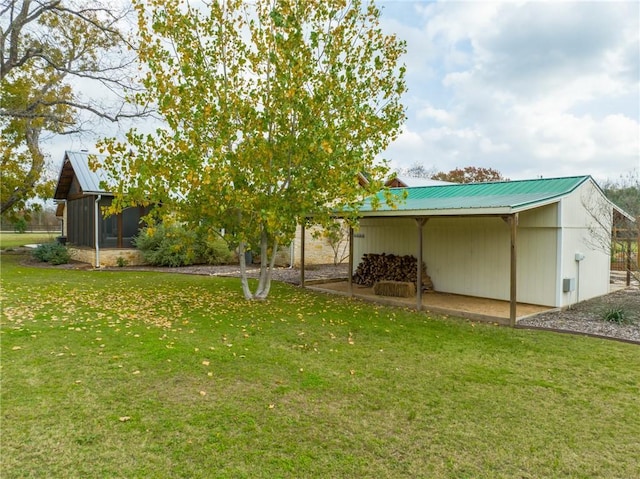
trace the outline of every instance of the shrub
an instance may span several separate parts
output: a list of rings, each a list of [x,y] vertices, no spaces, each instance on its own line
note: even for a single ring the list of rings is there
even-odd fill
[[[26,232],[28,225],[27,220],[23,217],[19,217],[13,224],[15,234],[16,233],[24,234]]]
[[[128,265],[128,263],[127,259],[121,256],[120,256],[116,259],[116,263],[118,267],[123,267]]]
[[[235,257],[225,242],[219,235],[202,230],[198,232],[178,224],[168,224],[164,223],[149,227],[143,229],[135,240],[135,246],[141,251],[145,261],[153,265],[177,267],[200,263],[205,263],[214,265],[230,263]]]
[[[172,224],[160,224],[153,226],[144,228],[136,239],[135,244],[141,251],[145,261],[153,265],[174,267],[192,265],[197,259],[197,234],[192,230],[188,230],[180,225]]]
[[[626,314],[623,308],[615,307],[609,309],[604,312],[603,317],[604,320],[610,322],[618,324],[623,324],[628,321],[626,319]]]
[[[199,244],[200,249],[199,256],[201,261],[207,264],[214,265],[227,264],[233,261],[234,257],[227,244],[221,237],[214,233],[207,233],[205,232],[200,235]]]
[[[70,259],[70,255],[66,247],[59,243],[56,242],[52,243],[40,244],[33,253],[33,256],[38,260],[42,262],[47,262],[54,265],[67,264]]]

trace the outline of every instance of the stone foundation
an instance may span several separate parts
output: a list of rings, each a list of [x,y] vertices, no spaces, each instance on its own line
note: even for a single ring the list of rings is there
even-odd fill
[[[118,262],[120,257],[124,261],[124,265],[129,266],[136,266],[145,264],[144,260],[140,251],[136,249],[124,249],[109,248],[105,249],[100,249],[99,253],[100,261],[100,267],[114,267],[119,266]],[[95,249],[90,248],[70,247],[68,249],[72,259],[78,261],[90,264],[95,268],[96,262],[96,253]]]

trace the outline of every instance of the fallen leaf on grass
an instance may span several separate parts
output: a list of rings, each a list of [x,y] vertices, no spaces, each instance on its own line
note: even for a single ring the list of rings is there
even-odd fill
[[[201,391],[198,393],[202,396],[206,396],[207,392],[206,394],[206,391]]]
[[[20,350],[23,348],[20,346],[16,346],[12,347],[12,350],[17,351],[15,350]]]
[[[208,366],[210,365],[210,361],[206,360],[202,361],[202,363],[204,366]]]
[[[119,417],[119,421],[122,422],[126,422],[130,420],[132,418],[129,416],[121,416],[123,417]]]

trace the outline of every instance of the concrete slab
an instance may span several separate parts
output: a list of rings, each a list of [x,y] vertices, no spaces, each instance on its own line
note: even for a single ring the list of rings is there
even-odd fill
[[[423,293],[422,300],[422,310],[436,313],[462,317],[474,320],[499,323],[500,324],[509,325],[510,301],[505,301],[446,293],[434,292]],[[387,305],[412,308],[416,308],[416,297],[404,298],[378,296],[373,293],[373,289],[353,284],[353,297],[363,300]],[[307,287],[313,290],[348,296],[348,281],[315,284]],[[523,303],[518,303],[516,310],[518,319],[554,309],[550,307]]]

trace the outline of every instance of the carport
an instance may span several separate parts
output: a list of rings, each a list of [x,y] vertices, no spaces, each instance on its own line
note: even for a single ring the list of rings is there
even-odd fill
[[[369,200],[363,206],[358,227],[350,232],[350,273],[354,272],[357,260],[365,253],[388,253],[416,256],[419,264],[424,261],[438,293],[509,302],[509,324],[515,325],[519,303],[548,307],[562,307],[609,292],[609,252],[592,241],[596,234],[609,234],[614,209],[621,211],[610,202],[590,176],[573,177],[486,183],[446,185],[393,189],[399,198],[407,196],[392,207],[384,203],[383,192],[378,195],[383,207],[373,209]],[[423,300],[431,301],[419,290],[412,302],[417,309],[423,309]],[[354,296],[354,287],[349,276],[347,293]]]

